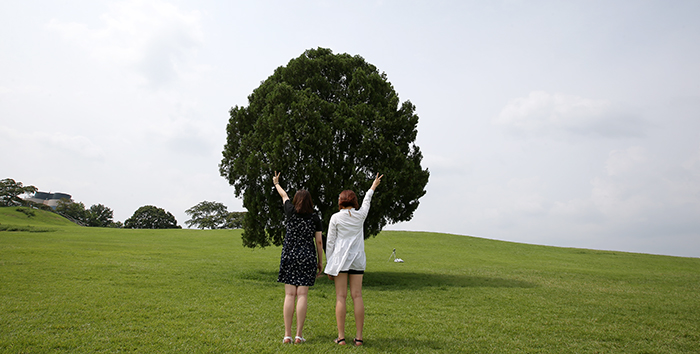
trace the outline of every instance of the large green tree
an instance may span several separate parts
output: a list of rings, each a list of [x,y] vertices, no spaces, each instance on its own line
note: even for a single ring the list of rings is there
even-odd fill
[[[87,219],[87,226],[98,227],[110,227],[113,223],[113,211],[109,208],[101,204],[92,205],[87,211],[86,209]]]
[[[245,215],[245,212],[228,212],[227,208],[223,203],[217,202],[202,201],[196,205],[186,210],[185,213],[192,218],[184,222],[189,227],[193,226],[202,229],[208,228],[211,229],[234,229],[242,227],[242,221]]]
[[[74,202],[68,199],[59,200],[56,208],[56,212],[68,218],[72,221],[79,224],[84,226],[88,225],[89,213],[85,206],[82,202]]]
[[[166,229],[181,228],[172,214],[161,208],[150,205],[146,205],[137,209],[132,216],[125,221],[124,228],[143,229]]]
[[[82,202],[76,202],[66,199],[60,199],[56,208],[56,212],[84,226],[97,227],[110,227],[113,223],[113,211],[109,208],[101,204],[92,205],[88,210]]]
[[[218,202],[203,201],[185,211],[185,213],[192,218],[184,222],[188,227],[193,226],[202,229],[208,228],[211,229],[218,229],[226,227],[227,219],[229,213],[226,206],[222,203]]]
[[[275,70],[248,98],[249,105],[245,107],[236,106],[231,109],[220,172],[234,187],[236,196],[243,197],[243,205],[248,210],[244,219],[243,245],[250,247],[282,244],[284,229],[280,198],[272,185],[272,175],[275,170],[282,173],[282,184],[290,193],[290,198],[297,189],[308,189],[321,214],[324,227],[328,225],[331,215],[336,212],[338,195],[343,189],[353,189],[361,199],[369,188],[376,173],[384,174],[381,187],[373,199],[372,210],[365,222],[365,237],[374,236],[387,224],[410,220],[419,204],[429,177],[429,171],[421,167],[422,154],[416,143],[418,117],[415,113],[415,106],[409,101],[400,103],[398,95],[384,73],[358,55],[335,54],[329,49],[320,48],[309,50]]]
[[[33,186],[24,186],[22,182],[17,182],[11,178],[7,178],[0,181],[0,206],[15,206],[28,204],[19,196],[26,194],[35,193],[38,189]]]

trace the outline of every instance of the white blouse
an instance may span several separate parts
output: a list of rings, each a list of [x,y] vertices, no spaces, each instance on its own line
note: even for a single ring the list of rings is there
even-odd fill
[[[365,270],[366,266],[366,258],[364,250],[364,240],[363,225],[369,211],[371,201],[374,191],[371,189],[366,193],[360,209],[347,209],[341,210],[332,216],[329,223],[326,248],[326,255],[327,263],[324,272],[332,276],[337,276],[340,271],[355,270]]]

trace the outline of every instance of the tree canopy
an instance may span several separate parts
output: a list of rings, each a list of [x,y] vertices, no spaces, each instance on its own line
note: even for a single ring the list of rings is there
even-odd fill
[[[24,186],[22,182],[17,182],[11,178],[7,178],[0,181],[0,206],[14,206],[25,205],[26,203],[20,196],[24,194],[35,193],[38,189],[33,186]]]
[[[124,226],[125,228],[144,229],[166,229],[181,228],[177,223],[176,219],[171,213],[164,210],[164,209],[149,205],[145,205],[137,209],[132,216],[125,221]]]
[[[97,227],[112,227],[119,226],[114,224],[113,219],[113,211],[109,208],[101,204],[92,205],[88,210],[82,202],[73,202],[67,199],[60,199],[56,208],[56,212],[84,226]]]
[[[60,199],[56,207],[56,212],[68,218],[72,221],[79,224],[84,226],[88,224],[89,213],[86,209],[85,205],[81,202],[74,202],[68,199]]]
[[[239,229],[243,227],[243,221],[245,217],[246,212],[229,212],[226,218],[226,224],[225,228],[230,229]]]
[[[217,202],[202,201],[196,205],[186,210],[185,213],[192,218],[188,220],[184,222],[188,227],[193,226],[202,229],[208,228],[211,229],[216,229],[225,228],[227,223],[228,210],[224,204]]]
[[[233,229],[242,227],[242,220],[246,212],[229,212],[226,206],[222,203],[216,202],[203,201],[185,211],[185,213],[191,217],[191,219],[184,222],[189,227],[194,226],[201,229],[209,228],[210,229]]]
[[[329,49],[319,48],[309,50],[275,70],[248,98],[248,107],[235,106],[231,109],[220,172],[235,189],[236,196],[243,197],[243,205],[248,210],[243,221],[243,244],[248,247],[281,245],[284,233],[282,203],[272,183],[272,175],[276,170],[282,173],[282,185],[292,197],[297,189],[309,190],[326,228],[332,214],[338,210],[337,203],[339,193],[345,189],[353,189],[361,200],[377,172],[385,175],[382,184],[373,199],[371,211],[365,222],[365,237],[375,236],[386,224],[411,220],[430,176],[428,170],[421,167],[422,154],[416,143],[418,117],[415,113],[415,106],[409,101],[400,103],[398,95],[384,73],[358,55],[335,54]]]
[[[101,204],[92,205],[87,211],[86,209],[87,219],[87,226],[98,227],[108,227],[113,226],[113,211],[109,208]]]

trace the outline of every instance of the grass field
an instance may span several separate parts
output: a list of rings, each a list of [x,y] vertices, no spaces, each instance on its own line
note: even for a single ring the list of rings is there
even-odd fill
[[[538,246],[434,233],[384,232],[366,242],[368,265],[363,292],[366,306],[365,347],[335,347],[334,291],[331,281],[321,278],[309,293],[309,310],[304,333],[308,342],[302,345],[282,345],[283,328],[282,317],[283,285],[276,283],[280,248],[248,249],[241,246],[240,230],[133,230],[78,227],[39,210],[31,217],[12,208],[0,208],[0,231],[0,254],[0,353],[98,353],[102,352],[177,353],[316,353],[321,352],[416,353],[700,353],[700,259]],[[354,324],[350,299],[346,337],[353,338]],[[393,247],[405,263],[388,262]]]

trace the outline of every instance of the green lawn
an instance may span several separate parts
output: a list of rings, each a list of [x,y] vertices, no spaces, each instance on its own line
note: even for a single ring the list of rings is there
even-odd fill
[[[101,352],[264,353],[289,352],[450,353],[700,353],[700,259],[538,246],[435,233],[385,232],[365,242],[369,265],[363,286],[366,311],[364,348],[335,347],[334,289],[330,280],[322,279],[310,290],[304,345],[281,345],[283,285],[276,283],[280,248],[248,249],[241,246],[240,230],[130,230],[77,227],[42,211],[31,217],[10,208],[0,208],[0,230],[23,230],[0,232],[0,353],[97,353]],[[405,263],[388,262],[393,247]],[[354,319],[349,313],[347,338],[354,336]]]

